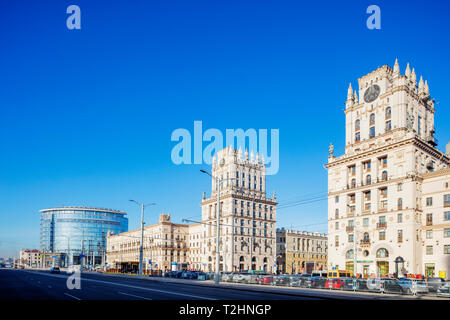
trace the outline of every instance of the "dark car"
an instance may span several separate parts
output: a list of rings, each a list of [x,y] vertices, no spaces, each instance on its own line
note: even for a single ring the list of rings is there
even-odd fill
[[[427,278],[426,281],[429,291],[430,292],[437,292],[437,289],[441,287],[446,283],[444,279],[442,278]]]
[[[310,280],[310,287],[313,288],[323,288],[325,287],[325,283],[327,279],[326,277],[322,276],[312,276]]]
[[[278,276],[274,277],[274,284],[277,286],[289,286],[290,282],[290,278],[289,276],[285,276],[281,275],[282,276]]]
[[[60,268],[58,267],[53,267],[50,269],[50,273],[54,274],[52,273],[59,274],[60,272]]]
[[[393,293],[402,294],[403,292],[402,286],[400,286],[400,285],[396,279],[386,278],[382,278],[381,280],[382,286],[381,288],[387,293]]]
[[[445,297],[449,297],[450,299],[450,282],[445,282],[444,285],[437,289],[436,295],[439,296]]]

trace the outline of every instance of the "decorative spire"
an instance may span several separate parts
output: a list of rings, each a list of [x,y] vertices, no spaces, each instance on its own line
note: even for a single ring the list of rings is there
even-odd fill
[[[238,157],[241,161],[242,159],[242,151],[241,147],[239,147],[238,153]]]
[[[246,148],[245,153],[245,159],[244,160],[248,161],[248,152]]]
[[[412,70],[411,79],[415,87],[416,85],[417,87],[417,80],[416,75],[414,67]]]
[[[427,96],[429,96],[429,88],[427,80],[426,79],[424,87],[424,91]]]
[[[396,75],[400,74],[400,70],[399,66],[398,59],[396,58],[394,66],[393,73]]]
[[[264,155],[261,155],[261,162],[264,166],[265,162]]]
[[[351,82],[349,85],[347,97],[347,100],[351,100],[353,98],[352,95],[353,90],[352,87]]]
[[[409,78],[411,74],[411,72],[410,67],[408,62],[405,72],[405,75]]]
[[[259,164],[260,163],[259,160],[259,153],[256,153],[256,163]]]
[[[253,163],[254,163],[254,154],[253,149],[250,154],[250,162]]]
[[[354,92],[354,99],[355,103],[358,103],[358,98],[356,90]]]
[[[420,76],[419,84],[418,88],[419,86],[419,93],[423,92],[424,90],[424,82],[422,76]]]

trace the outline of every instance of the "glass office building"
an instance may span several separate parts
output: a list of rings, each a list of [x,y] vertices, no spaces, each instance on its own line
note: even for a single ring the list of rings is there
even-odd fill
[[[74,264],[80,264],[81,260],[80,256],[84,256],[83,264],[88,265],[99,265],[105,263],[106,245],[106,241],[108,233],[116,234],[128,231],[128,219],[125,212],[109,209],[82,207],[59,207],[40,210],[41,214],[40,225],[40,246],[41,250],[47,258],[47,263],[44,262],[45,266],[53,265],[66,266]],[[49,263],[51,259],[55,260]]]

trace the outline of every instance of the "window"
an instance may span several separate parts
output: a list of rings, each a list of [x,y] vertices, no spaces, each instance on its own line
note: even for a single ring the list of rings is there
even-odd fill
[[[354,225],[354,220],[349,220],[348,222],[348,226],[351,227],[355,226]]]
[[[367,175],[366,178],[366,184],[369,185],[371,184],[371,175]]]
[[[339,222],[336,222],[335,225],[335,229],[338,230],[339,228]]]
[[[446,238],[450,237],[450,228],[444,228],[444,238]]]
[[[338,247],[339,245],[339,236],[335,236],[335,246]]]
[[[358,118],[355,122],[355,129],[357,132],[360,128],[360,121]]]
[[[448,212],[444,212],[444,221],[449,221],[450,219],[450,211],[446,211]]]
[[[397,191],[402,191],[403,184],[402,183],[398,183],[397,186]]]
[[[398,210],[402,210],[402,205],[403,201],[402,203],[402,198],[398,198]]]
[[[360,132],[356,132],[355,135],[355,142],[359,142],[360,140]]]
[[[432,197],[427,197],[426,200],[426,206],[432,206]]]
[[[418,135],[421,136],[421,118],[422,117],[418,116]]]
[[[351,182],[351,187],[354,188],[356,187],[356,179],[352,179]]]
[[[380,231],[379,234],[379,240],[386,240],[386,232],[384,231]]]
[[[444,254],[450,254],[450,245],[444,245]]]
[[[377,250],[376,255],[377,258],[385,258],[389,256],[389,254],[387,250],[388,249],[382,248],[381,248]]]
[[[385,131],[390,131],[391,129],[391,121],[389,120],[390,121],[386,121],[386,124]]]
[[[388,177],[387,171],[383,171],[382,174],[382,180],[385,181],[389,178]]]
[[[401,213],[397,215],[397,223],[402,223],[402,214]]]
[[[386,119],[390,119],[391,117],[391,107],[387,107],[385,113],[385,117]]]
[[[347,251],[346,254],[346,259],[353,259],[354,257],[354,253],[353,249],[351,249]]]
[[[403,234],[402,230],[398,230],[397,235],[398,241],[396,242],[401,243],[402,243],[403,238]]]
[[[433,220],[431,212],[430,214],[427,214],[426,217],[426,225],[429,226],[433,224]]]
[[[450,207],[450,194],[446,194],[445,196],[444,194],[444,207]]]
[[[364,218],[363,221],[363,226],[366,227],[369,225],[369,218]]]
[[[365,242],[369,242],[370,240],[369,233],[367,232],[365,232],[363,236],[363,241]]]
[[[433,230],[427,230],[426,233],[426,238],[428,239],[432,239],[433,237]]]
[[[339,209],[336,209],[335,212],[335,219],[339,219]]]
[[[349,234],[348,237],[348,242],[353,243],[354,239],[354,235],[353,234]]]
[[[426,254],[428,255],[432,255],[433,253],[433,246],[426,246]]]
[[[339,196],[335,196],[335,203],[338,203],[339,201]]]
[[[370,125],[375,124],[375,115],[373,112],[370,116]]]
[[[371,138],[375,137],[375,127],[370,127],[369,136]]]

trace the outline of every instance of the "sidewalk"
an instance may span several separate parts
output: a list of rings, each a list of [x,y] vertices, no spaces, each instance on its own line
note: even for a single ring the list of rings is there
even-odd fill
[[[233,283],[221,282],[218,287],[222,288],[245,291],[272,293],[293,296],[306,297],[310,297],[322,299],[333,299],[356,300],[423,300],[447,300],[449,299],[433,296],[415,296],[377,293],[360,291],[355,292],[351,291],[347,291],[324,289],[314,289],[291,287],[280,287],[251,284]],[[182,284],[199,286],[216,287],[213,280],[194,280],[178,279],[159,277],[149,277],[145,276],[144,279],[157,282],[174,283],[182,283]],[[101,274],[104,276],[130,278],[138,279],[138,275],[107,274],[92,272],[86,272],[84,273]]]

